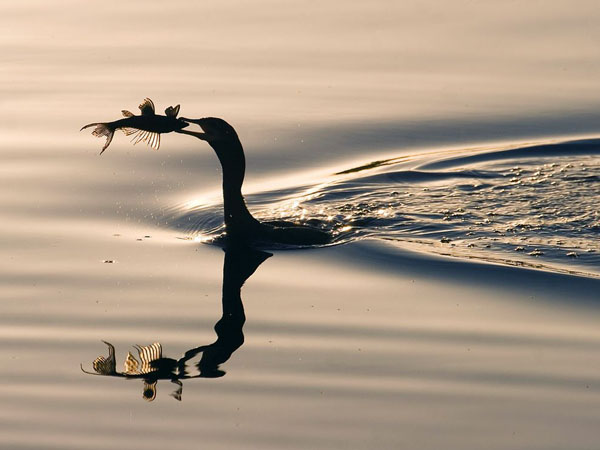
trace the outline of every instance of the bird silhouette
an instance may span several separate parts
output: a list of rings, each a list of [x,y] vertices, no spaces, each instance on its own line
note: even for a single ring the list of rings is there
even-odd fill
[[[205,141],[213,148],[222,166],[224,209],[224,220],[226,228],[227,238],[236,242],[258,242],[277,243],[297,245],[323,245],[331,242],[332,236],[328,233],[313,227],[282,221],[261,222],[254,218],[247,208],[242,192],[242,186],[245,174],[245,157],[243,148],[235,129],[223,119],[210,117],[198,119],[183,118],[179,120],[199,125],[203,132],[196,132],[182,129],[175,132],[192,136]]]

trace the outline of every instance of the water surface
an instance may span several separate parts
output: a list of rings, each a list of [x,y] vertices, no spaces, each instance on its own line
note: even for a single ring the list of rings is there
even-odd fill
[[[1,361],[0,448],[73,449],[125,446],[149,448],[453,448],[593,448],[598,440],[597,419],[600,408],[598,308],[598,110],[598,10],[595,2],[546,2],[542,5],[460,1],[448,6],[435,2],[305,3],[246,2],[108,2],[93,6],[73,1],[0,4],[0,101]],[[256,216],[309,222],[335,232],[337,245],[315,249],[267,249],[274,254],[259,265],[241,290],[226,275],[245,274],[246,263],[227,265],[222,248],[201,241],[220,233],[219,165],[209,146],[185,136],[165,135],[158,153],[118,136],[100,158],[101,142],[78,128],[87,123],[118,118],[121,109],[133,110],[147,96],[161,109],[180,102],[184,117],[222,116],[237,129],[247,152],[246,196]],[[143,380],[83,374],[107,348],[102,339],[115,345],[116,370],[122,372],[129,351],[143,367],[135,347],[161,342],[162,357],[177,360],[198,351],[188,362],[190,377],[202,372],[196,365],[211,350],[222,376],[182,379],[181,402],[169,395],[180,387],[167,379],[157,380],[155,400],[143,401]],[[214,329],[230,306],[239,315],[241,303],[245,319],[241,346],[239,322]]]

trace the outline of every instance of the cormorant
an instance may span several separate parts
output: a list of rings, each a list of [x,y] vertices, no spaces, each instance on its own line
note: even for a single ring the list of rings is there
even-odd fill
[[[190,131],[181,129],[175,132],[192,136],[205,141],[214,149],[221,164],[223,173],[224,219],[226,228],[227,238],[237,242],[271,242],[296,245],[322,245],[331,242],[331,234],[315,228],[282,221],[270,222],[260,222],[252,216],[245,203],[241,190],[245,173],[245,158],[242,145],[234,128],[223,119],[210,117],[198,119],[183,118],[179,120],[199,125],[204,133]]]

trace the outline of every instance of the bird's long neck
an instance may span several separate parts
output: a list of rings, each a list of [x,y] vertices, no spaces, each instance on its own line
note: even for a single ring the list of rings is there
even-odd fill
[[[257,223],[248,210],[245,203],[241,190],[244,179],[245,171],[245,158],[242,146],[238,138],[234,141],[210,143],[219,158],[223,172],[224,219],[228,231],[242,231],[251,227]]]

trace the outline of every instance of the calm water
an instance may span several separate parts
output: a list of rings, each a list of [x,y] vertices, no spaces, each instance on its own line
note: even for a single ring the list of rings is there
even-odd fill
[[[600,79],[598,9],[594,2],[497,3],[377,2],[370,4],[246,2],[108,2],[93,6],[73,1],[0,4],[0,106],[1,348],[0,448],[98,449],[113,446],[156,448],[473,448],[595,448],[600,410],[599,212],[596,199],[600,185],[597,84]],[[209,242],[221,233],[219,163],[208,145],[182,135],[163,135],[158,153],[118,134],[105,154],[98,156],[102,142],[78,129],[85,123],[119,118],[121,108],[134,111],[144,97],[152,97],[159,111],[180,102],[183,117],[217,116],[227,119],[238,131],[247,154],[246,197],[257,217],[310,223],[336,234],[336,245],[315,249],[266,248],[270,253],[227,253]],[[114,366],[103,340],[115,346]],[[148,370],[160,355],[160,371]],[[86,376],[84,370],[114,376]]]

